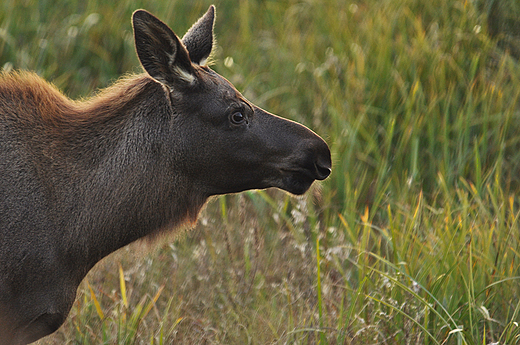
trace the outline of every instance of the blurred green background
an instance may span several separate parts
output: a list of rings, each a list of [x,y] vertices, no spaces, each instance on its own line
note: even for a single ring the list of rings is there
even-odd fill
[[[0,4],[0,69],[31,69],[75,99],[89,97],[124,74],[142,72],[134,51],[130,16],[135,9],[144,8],[162,18],[180,37],[212,2],[217,7],[215,64],[211,67],[231,81],[249,100],[269,111],[303,123],[325,138],[333,152],[333,175],[300,199],[275,190],[255,191],[218,198],[209,204],[195,229],[180,238],[161,241],[151,253],[143,242],[124,249],[99,264],[80,288],[77,301],[65,326],[39,344],[354,344],[516,344],[519,337],[519,270],[520,106],[520,4],[504,0],[341,0],[143,1],[3,0]]]

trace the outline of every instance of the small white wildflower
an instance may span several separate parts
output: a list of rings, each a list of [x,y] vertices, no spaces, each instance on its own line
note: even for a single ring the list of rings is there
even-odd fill
[[[415,281],[412,281],[412,289],[415,293],[419,293],[421,289],[420,285]]]

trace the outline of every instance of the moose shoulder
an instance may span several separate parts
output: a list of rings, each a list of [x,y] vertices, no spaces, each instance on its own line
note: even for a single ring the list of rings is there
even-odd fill
[[[132,15],[136,50],[146,73],[123,79],[86,102],[72,101],[34,74],[24,72],[0,74],[0,345],[27,344],[53,332],[63,323],[74,301],[77,288],[88,271],[102,258],[121,247],[146,236],[196,220],[199,211],[209,196],[260,188],[277,187],[294,194],[303,194],[315,180],[325,179],[331,172],[330,149],[322,139],[306,127],[268,113],[248,101],[225,79],[203,64],[212,51],[214,11],[213,5],[181,39],[165,24],[146,11],[138,10]]]

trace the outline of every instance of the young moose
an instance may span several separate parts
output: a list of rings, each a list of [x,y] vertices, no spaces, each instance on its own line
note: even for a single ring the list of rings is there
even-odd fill
[[[268,113],[249,102],[226,80],[204,65],[213,47],[214,6],[180,39],[168,26],[146,11],[138,10],[132,15],[136,50],[146,73],[122,80],[86,102],[71,101],[33,73],[0,74],[0,345],[27,344],[53,332],[62,325],[74,301],[77,287],[90,269],[106,255],[134,241],[196,220],[199,211],[209,196],[272,187],[277,187],[294,194],[303,194],[314,181],[325,179],[331,172],[330,152],[326,143],[306,127]]]

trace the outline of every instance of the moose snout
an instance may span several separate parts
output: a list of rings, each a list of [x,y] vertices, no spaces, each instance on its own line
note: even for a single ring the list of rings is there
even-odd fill
[[[302,141],[298,151],[304,154],[303,159],[301,162],[301,167],[305,172],[306,175],[314,180],[325,180],[331,173],[331,155],[329,147],[323,139],[312,132],[313,137],[309,140]]]
[[[330,151],[326,143],[318,136],[313,133],[313,138],[309,140],[304,140],[298,149],[296,155],[300,157],[297,164],[299,166],[291,169],[284,169],[286,174],[282,188],[294,194],[299,195],[304,194],[315,180],[325,180],[331,173],[331,156]]]

